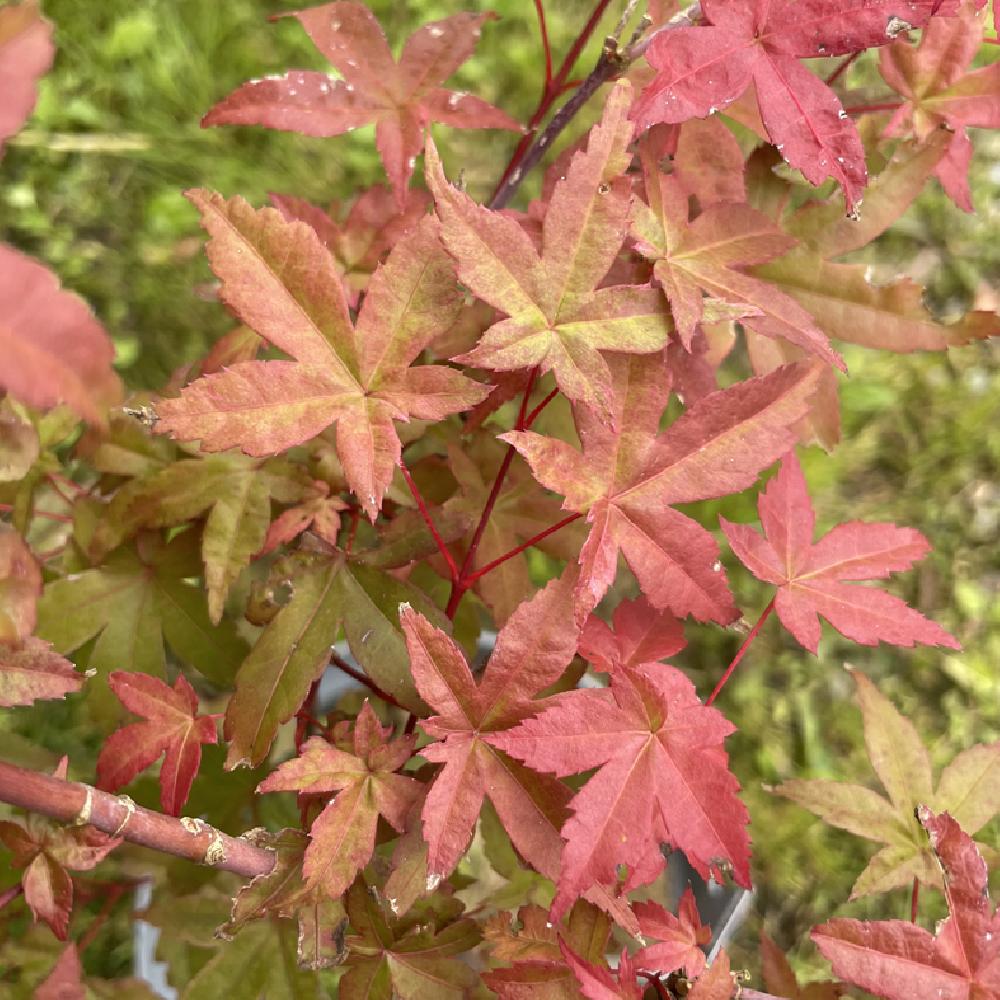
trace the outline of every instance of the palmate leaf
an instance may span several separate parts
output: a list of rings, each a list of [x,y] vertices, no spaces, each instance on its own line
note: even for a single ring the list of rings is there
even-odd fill
[[[747,273],[745,268],[784,255],[795,242],[760,211],[746,204],[722,203],[705,207],[693,222],[688,221],[688,198],[680,180],[662,173],[648,151],[643,154],[646,201],[634,197],[631,227],[638,251],[653,262],[654,274],[668,298],[678,334],[688,351],[705,313],[704,292],[719,302],[742,307],[741,324],[767,337],[783,339],[843,369],[844,365],[808,312],[774,286]]]
[[[842,187],[849,211],[860,203],[867,177],[864,149],[859,134],[834,93],[799,60],[841,55],[887,44],[899,33],[890,29],[899,11],[891,0],[758,0],[737,6],[721,0],[706,0],[702,5],[705,26],[682,27],[655,35],[646,57],[659,73],[640,96],[631,112],[641,131],[658,122],[674,123],[706,116],[731,104],[753,83],[764,127],[784,159],[816,186],[831,177]],[[908,4],[899,28],[922,27],[934,15],[954,15],[958,0],[916,0]]]
[[[469,845],[486,795],[490,800],[517,851],[536,871],[554,880],[558,877],[563,846],[560,831],[568,817],[567,805],[573,793],[564,783],[521,766],[497,748],[496,737],[535,711],[534,696],[559,678],[574,656],[578,634],[573,615],[574,572],[570,570],[516,609],[499,634],[494,651],[479,684],[454,641],[411,608],[404,608],[401,615],[414,679],[422,697],[438,713],[420,724],[437,741],[421,749],[421,756],[443,765],[431,786],[422,812],[424,837],[428,845],[428,885],[450,874]],[[602,908],[631,933],[638,933],[638,924],[625,904],[593,881],[577,891]]]
[[[113,791],[123,787],[165,753],[159,776],[162,808],[170,815],[180,815],[200,766],[202,744],[217,743],[216,722],[210,716],[198,715],[198,697],[184,676],[178,676],[172,688],[154,676],[117,671],[108,676],[109,685],[127,710],[144,717],[146,721],[129,725],[113,733],[105,740],[97,761],[98,780],[101,788]]]
[[[851,586],[843,581],[879,579],[908,568],[928,552],[930,545],[918,531],[889,524],[850,522],[839,525],[813,544],[815,517],[800,465],[793,452],[783,458],[779,472],[759,497],[759,510],[765,538],[747,526],[720,519],[720,523],[737,557],[757,578],[778,586],[774,607],[782,623],[805,648],[816,654],[821,633],[820,615],[851,640],[866,645],[877,645],[880,640],[907,647],[919,643],[960,649],[954,637],[897,598],[881,590]]]
[[[186,581],[200,572],[198,532],[185,531],[166,544],[156,535],[142,534],[133,543],[115,550],[101,566],[49,582],[39,603],[38,635],[61,653],[72,653],[95,638],[86,655],[86,664],[102,674],[117,668],[158,676],[165,674],[165,643],[181,661],[192,666],[221,687],[231,683],[237,666],[246,653],[246,645],[228,620],[214,627],[209,620],[203,592]]]
[[[642,948],[635,956],[635,961],[641,968],[666,973],[682,968],[690,979],[701,974],[707,964],[703,948],[711,940],[711,928],[702,924],[693,892],[689,885],[680,899],[676,916],[653,901],[639,902],[634,907],[644,938],[658,942]]]
[[[413,754],[414,739],[411,735],[391,742],[367,701],[354,724],[352,754],[318,737],[309,738],[298,757],[283,764],[258,786],[258,792],[297,791],[308,794],[337,793],[314,820],[310,829],[310,842],[304,856],[303,874],[308,888],[317,887],[332,899],[341,896],[371,859],[379,815],[384,817],[397,832],[402,832],[407,814],[419,795],[421,785],[413,779],[396,773]]]
[[[119,838],[112,838],[89,826],[64,827],[38,815],[30,814],[23,822],[0,822],[0,842],[12,853],[14,866],[23,869],[21,880],[26,900],[36,920],[43,920],[60,940],[66,940],[73,899],[73,883],[68,871],[87,871],[92,869],[122,842]]]
[[[522,127],[508,115],[476,96],[440,87],[473,52],[484,23],[496,15],[462,13],[422,26],[407,40],[398,61],[394,59],[381,28],[371,11],[362,3],[341,0],[293,13],[321,53],[342,73],[342,81],[314,71],[292,70],[288,74],[247,82],[208,112],[202,125],[254,124],[321,137],[338,135],[368,124],[375,124],[377,146],[398,203],[402,206],[427,125],[433,121],[457,128],[493,128],[520,131]]]
[[[939,886],[942,878],[931,847],[913,813],[917,804],[930,802],[938,811],[946,811],[973,836],[1000,810],[1000,743],[974,746],[958,754],[942,771],[935,791],[929,755],[914,728],[863,674],[852,670],[864,724],[865,740],[870,760],[889,798],[860,785],[824,780],[793,780],[782,783],[774,791],[819,815],[825,822],[884,845],[854,883],[852,898],[911,885],[913,879]]]
[[[271,500],[291,504],[303,498],[310,484],[303,470],[284,459],[254,460],[237,453],[183,459],[163,467],[151,475],[133,479],[117,493],[102,514],[102,518],[87,549],[92,558],[100,558],[140,527],[155,528],[179,526],[204,516],[201,544],[210,619],[216,624],[220,623],[228,590],[253,557],[265,547],[271,516]]]
[[[486,737],[492,745],[537,770],[563,776],[600,768],[571,802],[573,814],[561,831],[566,841],[553,911],[559,917],[579,894],[594,884],[615,885],[622,865],[627,869],[626,890],[652,881],[665,866],[659,845],[666,842],[683,851],[694,868],[705,877],[726,865],[739,884],[749,886],[749,839],[745,828],[750,818],[737,795],[738,783],[728,768],[722,741],[735,730],[716,709],[702,706],[690,681],[677,669],[657,664],[613,675],[610,689],[581,689],[557,695],[541,703],[539,714],[515,727]]]
[[[342,628],[354,655],[377,684],[414,712],[425,709],[410,673],[405,643],[397,623],[397,609],[401,603],[411,604],[444,625],[443,616],[420,590],[379,570],[335,556],[302,556],[279,566],[278,578],[291,587],[291,597],[268,624],[240,668],[236,680],[236,690],[226,709],[224,735],[229,744],[227,769],[246,764],[255,766],[265,759],[280,725],[292,717],[304,701],[313,682],[318,679],[330,660],[330,651]]]
[[[630,162],[628,147],[634,129],[625,118],[632,90],[623,80],[609,96],[602,121],[591,130],[586,151],[575,153],[564,178],[555,185],[545,214],[540,254],[517,220],[479,205],[447,182],[433,142],[428,144],[426,162],[427,180],[441,219],[443,241],[456,262],[460,280],[477,296],[508,316],[488,329],[473,349],[455,359],[466,364],[505,372],[539,365],[542,371],[552,371],[563,394],[610,416],[611,378],[603,351],[651,353],[665,346],[672,324],[657,290],[628,285],[598,288],[614,263],[626,235],[631,182],[625,174]]]
[[[741,491],[796,438],[793,425],[805,412],[821,369],[802,363],[706,396],[693,405],[662,434],[658,430],[670,384],[661,358],[615,356],[611,361],[616,430],[582,406],[573,411],[584,453],[562,441],[530,432],[512,432],[502,436],[526,458],[539,483],[565,496],[564,508],[586,514],[592,530],[580,554],[581,571],[577,599],[579,616],[585,617],[606,592],[617,572],[617,554],[621,550],[651,605],[672,610],[674,614],[727,623],[738,617],[714,541],[706,529],[669,506]]]
[[[0,641],[0,706],[6,707],[30,705],[39,700],[59,699],[82,688],[86,676],[77,671],[73,664],[54,650],[49,643],[34,637],[28,637],[18,645]]]
[[[880,51],[880,71],[886,82],[906,99],[902,107],[896,111],[886,130],[888,134],[898,134],[908,121],[919,139],[926,139],[929,134],[943,125],[947,126],[947,150],[934,171],[950,198],[965,211],[973,210],[967,175],[973,148],[966,127],[1000,128],[1000,67],[995,63],[971,72],[969,68],[982,43],[985,18],[982,2],[964,0],[957,15],[946,19],[934,19],[925,30],[918,46],[899,41]]]
[[[991,905],[987,890],[987,868],[971,839],[947,812],[937,814],[923,805],[918,810],[919,821],[928,836],[933,853],[944,872],[944,888],[950,913],[933,935],[916,924],[899,921],[864,922],[850,919],[835,919],[812,930],[811,937],[839,977],[888,1000],[921,1000],[932,997],[942,1000],[991,1000],[1000,994],[1000,918]]]
[[[184,1000],[213,996],[225,996],[240,1000],[257,1000],[261,997],[319,998],[325,995],[316,972],[302,969],[298,966],[295,926],[289,921],[273,918],[256,921],[240,931],[232,940],[222,943],[216,952],[187,983],[181,996]]]
[[[375,1000],[396,995],[403,1000],[422,1000],[430,995],[444,1000],[464,1000],[475,986],[478,976],[468,961],[459,957],[476,946],[482,940],[478,925],[473,919],[461,919],[443,926],[397,921],[383,910],[360,879],[347,895],[347,909],[353,934],[348,940],[349,955],[345,963],[347,971],[339,985],[339,996],[344,1000]]]
[[[234,446],[253,456],[272,455],[308,440],[335,422],[337,426],[336,448],[350,487],[373,522],[402,451],[393,421],[413,418],[437,420],[478,403],[488,391],[448,366],[426,365],[411,367],[419,354],[456,316],[462,302],[450,261],[438,242],[436,221],[427,218],[402,238],[371,280],[356,325],[352,325],[342,284],[329,254],[312,228],[300,222],[286,222],[275,209],[254,210],[242,200],[189,191],[210,235],[209,260],[222,282],[221,297],[250,327],[296,361],[246,361],[194,381],[175,398],[157,403],[158,430],[186,439],[199,439],[204,450],[218,452]]]

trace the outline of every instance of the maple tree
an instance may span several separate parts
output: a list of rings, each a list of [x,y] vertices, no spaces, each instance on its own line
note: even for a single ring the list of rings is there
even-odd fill
[[[979,0],[707,0],[688,6],[653,0],[640,20],[630,4],[592,69],[575,79],[581,54],[612,4],[599,0],[556,67],[542,0],[535,0],[546,68],[537,110],[523,125],[480,97],[444,86],[478,46],[503,38],[492,13],[459,12],[417,28],[395,57],[374,13],[362,3],[340,0],[292,13],[340,77],[304,69],[246,83],[206,112],[203,125],[258,125],[329,138],[371,124],[390,186],[376,183],[326,207],[277,191],[265,207],[203,188],[185,192],[200,216],[220,301],[239,324],[155,394],[127,390],[113,368],[113,342],[91,311],[41,263],[0,244],[0,705],[16,719],[57,700],[89,721],[92,754],[47,770],[17,743],[0,763],[0,843],[12,869],[0,894],[0,983],[19,975],[36,996],[145,995],[142,983],[93,975],[91,944],[139,877],[156,885],[145,920],[160,929],[171,980],[184,996],[421,998],[828,1000],[857,985],[884,997],[1000,997],[1000,924],[985,895],[991,846],[971,841],[1000,810],[1000,744],[968,745],[935,777],[917,730],[861,670],[852,670],[869,757],[886,794],[831,778],[791,777],[772,790],[838,827],[883,845],[857,879],[852,897],[909,887],[912,921],[827,920],[811,937],[838,977],[801,985],[782,950],[761,936],[762,992],[746,983],[688,888],[667,900],[660,889],[671,851],[704,879],[749,888],[768,823],[745,806],[727,742],[742,722],[720,696],[773,614],[824,671],[821,618],[854,644],[959,648],[958,638],[892,593],[892,581],[930,551],[916,529],[850,520],[820,536],[799,454],[838,444],[846,349],[941,351],[1000,333],[998,316],[982,309],[939,323],[908,276],[875,286],[851,255],[891,228],[934,177],[968,211],[969,129],[1000,124],[1000,63],[976,64],[986,20]],[[0,7],[0,141],[21,127],[52,55],[51,26],[28,0]],[[432,125],[519,133],[489,197],[462,182],[446,139]],[[686,658],[716,628],[746,634],[733,659],[691,674]],[[778,464],[757,497],[760,531],[689,505],[747,494]],[[876,69],[902,102],[854,104],[849,75],[855,62]],[[934,935],[920,926],[920,888],[944,892],[950,915]],[[730,578],[774,588],[752,627]],[[555,146],[531,201],[512,199]],[[199,877],[179,876],[170,856],[203,864]]]

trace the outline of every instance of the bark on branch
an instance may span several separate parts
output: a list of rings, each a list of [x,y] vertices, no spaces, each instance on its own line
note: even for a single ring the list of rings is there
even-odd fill
[[[86,823],[110,835],[121,836],[124,840],[198,863],[249,877],[267,874],[273,868],[275,857],[273,852],[243,839],[233,838],[198,819],[172,817],[137,806],[125,796],[117,796],[78,782],[72,782],[28,770],[0,761],[0,801],[67,823]]]

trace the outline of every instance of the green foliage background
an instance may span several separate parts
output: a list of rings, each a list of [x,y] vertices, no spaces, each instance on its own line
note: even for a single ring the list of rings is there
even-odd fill
[[[871,781],[844,659],[870,675],[913,720],[939,765],[970,744],[1000,739],[1000,346],[986,342],[942,355],[893,355],[848,349],[851,377],[843,383],[844,442],[831,458],[814,449],[805,459],[823,527],[851,518],[894,520],[927,533],[936,551],[896,589],[959,636],[965,647],[961,654],[858,647],[827,634],[816,660],[771,624],[739,670],[720,706],[740,728],[730,747],[756,826],[758,908],[780,945],[799,948],[806,968],[822,968],[802,938],[810,925],[833,915],[903,916],[909,909],[905,894],[844,903],[870,849],[761,788],[792,776]],[[201,130],[197,120],[211,105],[244,80],[291,67],[324,67],[294,20],[265,18],[299,4],[245,0],[208,4],[187,0],[46,0],[44,11],[56,23],[57,58],[29,127],[12,141],[0,174],[0,236],[43,260],[91,303],[115,339],[121,373],[133,388],[154,388],[231,325],[226,313],[205,293],[210,281],[195,212],[180,192],[201,185],[262,203],[271,189],[326,202],[383,179],[370,129],[328,141],[250,128]],[[1000,136],[982,134],[972,171],[977,216],[964,216],[933,185],[879,245],[867,251],[876,279],[904,270],[929,285],[931,305],[944,316],[970,305],[996,309],[1000,267]],[[542,63],[531,0],[498,0],[490,5],[503,19],[487,28],[478,54],[460,71],[459,84],[526,120],[539,96]],[[439,131],[450,164],[480,196],[498,175],[515,140],[507,133]],[[51,751],[92,757],[94,749],[71,704],[53,704],[31,713],[31,739]],[[681,662],[706,693],[740,642],[740,636],[699,631]],[[392,39],[398,42],[413,26],[461,8],[444,0],[370,1]],[[547,0],[556,55],[565,49],[590,9],[574,0]],[[730,575],[750,621],[768,598],[735,564]],[[703,506],[704,516],[754,520],[752,497]],[[100,972],[113,975],[127,969],[127,946],[115,947],[111,926]],[[853,85],[878,88],[870,54],[851,70]],[[590,66],[612,15],[579,64]],[[996,822],[984,838],[1000,847]]]

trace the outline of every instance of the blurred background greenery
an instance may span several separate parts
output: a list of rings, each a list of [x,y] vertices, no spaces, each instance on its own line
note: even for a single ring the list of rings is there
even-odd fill
[[[938,766],[972,743],[1000,739],[1000,347],[983,342],[942,355],[888,355],[854,348],[845,352],[852,376],[843,382],[844,442],[830,458],[814,448],[804,458],[823,528],[850,518],[889,520],[917,527],[930,537],[936,551],[895,589],[962,639],[964,652],[857,647],[826,632],[819,658],[813,658],[770,623],[727,691],[720,706],[741,729],[729,746],[754,820],[759,907],[769,930],[811,972],[823,969],[805,938],[809,925],[835,915],[904,916],[909,905],[906,893],[845,904],[852,883],[873,848],[761,790],[795,775],[872,782],[844,659],[866,672],[915,723]],[[121,373],[133,387],[156,387],[231,325],[227,314],[204,292],[210,281],[195,211],[181,195],[187,187],[205,186],[261,204],[269,191],[289,192],[325,203],[383,178],[369,129],[329,141],[251,128],[201,130],[198,118],[245,79],[291,68],[322,68],[324,64],[294,20],[266,18],[299,5],[275,0],[232,0],[217,5],[185,0],[45,0],[44,11],[55,23],[58,54],[29,127],[13,139],[0,169],[0,237],[39,257],[90,302],[115,339]],[[946,317],[971,305],[996,309],[1000,261],[1000,136],[980,133],[971,174],[977,215],[963,215],[932,184],[899,224],[866,253],[880,276],[906,271],[928,285],[930,306]],[[538,34],[532,0],[498,0],[487,5],[503,18],[486,29],[478,54],[461,69],[456,82],[525,121],[534,108],[541,85]],[[486,194],[514,143],[508,133],[439,131],[449,157],[475,195]],[[707,692],[740,641],[737,635],[692,629],[692,647],[678,660]],[[398,41],[418,24],[483,2],[369,0],[392,40]],[[71,707],[57,704],[36,714],[33,738],[53,751],[71,752],[87,740],[71,731]],[[578,0],[546,0],[555,54],[564,51],[590,10]],[[768,597],[744,571],[731,565],[731,579],[751,621]],[[700,510],[712,522],[720,510],[737,521],[755,519],[754,497],[750,496]],[[868,86],[877,80],[870,55],[852,68],[852,81]],[[615,6],[580,64],[586,69],[618,13]],[[108,954],[105,975],[119,972],[124,953]],[[751,936],[736,957],[753,967]],[[996,821],[983,838],[999,847]]]

